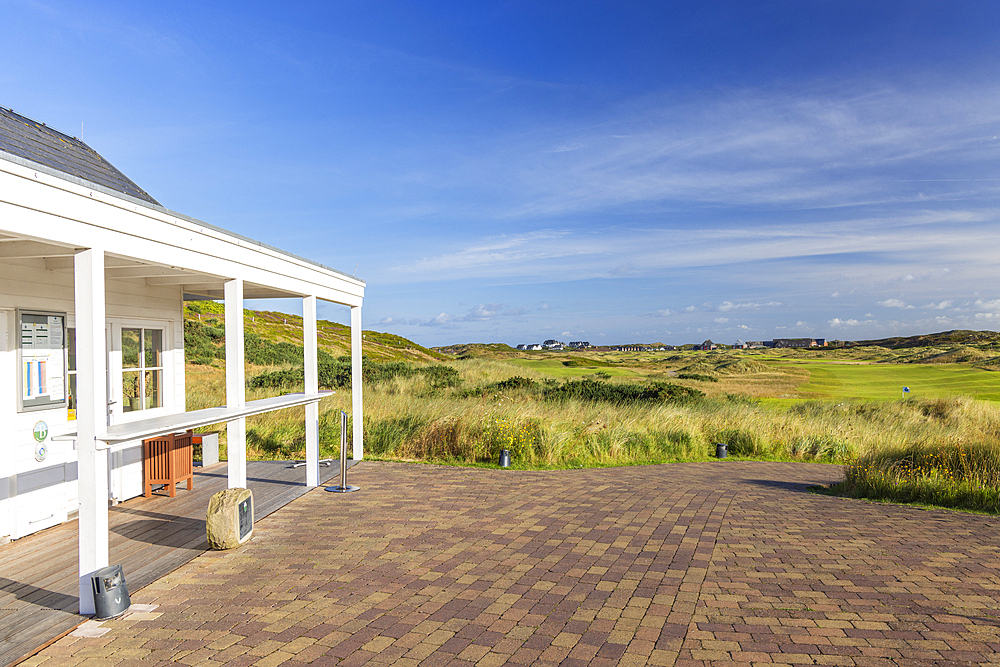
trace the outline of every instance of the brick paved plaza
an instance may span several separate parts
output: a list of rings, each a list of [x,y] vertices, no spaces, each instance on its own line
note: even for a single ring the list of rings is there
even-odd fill
[[[82,628],[21,664],[32,665],[503,665],[700,665],[704,664],[959,665],[1000,662],[1000,520],[992,517],[891,506],[814,495],[805,486],[838,480],[839,467],[814,464],[719,462],[592,470],[526,472],[364,462],[353,469],[350,481],[363,489],[351,495],[312,491],[256,525],[253,541],[235,551],[207,553],[131,596],[140,613]]]

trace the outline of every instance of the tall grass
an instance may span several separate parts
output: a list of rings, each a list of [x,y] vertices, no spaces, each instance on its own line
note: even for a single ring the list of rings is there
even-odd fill
[[[478,359],[452,363],[458,373],[442,384],[438,372],[389,373],[364,386],[366,457],[445,462],[479,465],[495,462],[502,449],[510,450],[514,467],[533,468],[624,465],[646,463],[707,460],[713,456],[716,443],[726,443],[731,457],[770,460],[846,463],[845,481],[837,490],[844,494],[996,511],[1000,476],[1000,411],[994,404],[965,398],[918,401],[810,401],[786,408],[763,406],[744,396],[724,395],[693,400],[686,396],[661,402],[615,403],[552,390],[553,381],[530,369],[498,361]],[[304,457],[304,408],[292,408],[247,418],[248,457],[276,459]],[[339,446],[339,411],[350,413],[351,390],[340,390],[320,403],[321,455],[336,457]],[[201,366],[191,378],[187,406],[192,409],[224,403],[223,372]],[[276,390],[249,389],[249,400],[275,394]]]
[[[853,497],[960,508],[995,513],[1000,512],[1000,459],[996,446],[978,444],[968,447],[960,443],[915,443],[865,455],[845,467],[844,480],[831,489],[837,493]]]
[[[901,412],[917,423],[924,425],[923,433],[909,438],[896,438],[876,448],[870,448],[848,462],[842,482],[831,489],[835,492],[853,497],[960,508],[995,513],[1000,512],[1000,448],[997,441],[1000,434],[1000,415],[994,405],[965,399],[940,399],[923,402],[901,403]]]

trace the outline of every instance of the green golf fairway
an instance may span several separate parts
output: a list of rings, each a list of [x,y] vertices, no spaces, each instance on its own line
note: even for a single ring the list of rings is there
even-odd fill
[[[802,363],[794,366],[807,369],[810,374],[809,380],[796,389],[800,395],[823,398],[900,399],[903,395],[903,386],[910,388],[907,398],[939,398],[963,395],[985,400],[1000,401],[1000,373],[987,371],[960,364],[896,364],[890,365],[858,364]]]

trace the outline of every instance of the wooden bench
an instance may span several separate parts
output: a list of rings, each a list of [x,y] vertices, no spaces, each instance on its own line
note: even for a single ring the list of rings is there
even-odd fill
[[[170,497],[175,497],[177,484],[186,480],[188,490],[193,490],[193,463],[192,430],[181,433],[175,433],[143,440],[143,459],[144,497],[151,497],[153,484],[166,486]]]

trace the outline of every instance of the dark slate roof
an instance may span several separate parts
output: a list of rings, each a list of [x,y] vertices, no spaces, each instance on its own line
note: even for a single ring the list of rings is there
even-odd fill
[[[6,108],[0,107],[0,151],[26,159],[75,177],[159,206],[158,202],[81,140],[62,133]]]

